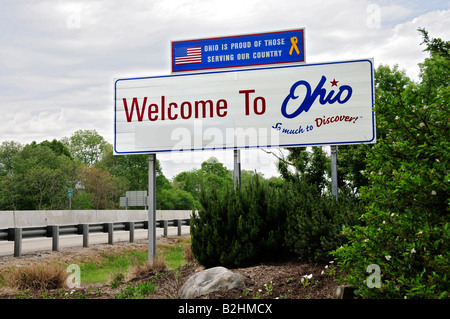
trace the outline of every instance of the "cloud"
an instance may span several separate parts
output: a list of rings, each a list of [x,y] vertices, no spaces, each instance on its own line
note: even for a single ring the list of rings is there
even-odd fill
[[[405,68],[409,76],[417,80],[418,65],[427,55],[419,45],[421,40],[416,28],[425,27],[432,37],[449,38],[450,26],[448,4],[438,1],[366,1],[344,0],[297,1],[287,0],[268,1],[256,0],[183,0],[171,1],[163,0],[109,1],[103,0],[75,1],[65,0],[19,1],[5,0],[0,15],[0,95],[3,101],[0,106],[3,122],[0,128],[0,140],[13,140],[25,143],[68,136],[79,129],[95,129],[109,141],[113,143],[113,78],[170,74],[170,41],[294,29],[305,26],[306,42],[306,59],[307,63],[374,57],[376,64],[399,64],[400,68]],[[199,153],[198,158],[177,164],[169,154],[161,154],[163,168],[174,172],[179,169],[187,170],[209,157],[210,153]],[[253,167],[276,173],[271,156],[257,150],[250,151],[241,152],[261,160],[246,164],[248,170]],[[232,166],[229,157],[217,154]]]

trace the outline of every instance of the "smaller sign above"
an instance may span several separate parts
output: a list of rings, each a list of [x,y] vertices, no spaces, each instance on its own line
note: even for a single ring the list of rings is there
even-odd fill
[[[172,72],[177,72],[221,68],[226,68],[283,63],[305,62],[304,49],[304,29],[281,31],[276,32],[256,34],[233,36],[172,42]]]

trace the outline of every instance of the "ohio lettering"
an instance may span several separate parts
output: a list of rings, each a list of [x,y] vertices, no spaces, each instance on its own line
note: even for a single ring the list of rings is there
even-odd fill
[[[322,87],[327,81],[326,76],[322,76],[321,79],[313,91],[312,92],[311,86],[308,81],[302,80],[298,81],[292,85],[289,93],[286,97],[282,104],[281,112],[284,117],[289,119],[297,117],[303,112],[308,112],[311,107],[318,97],[321,105],[338,103],[343,104],[347,102],[351,98],[353,89],[348,85],[343,85],[339,87],[339,91],[336,93],[333,89],[328,93],[326,89]],[[287,112],[288,103],[292,100],[297,100],[300,96],[296,94],[297,88],[303,86],[306,90],[305,96],[299,100],[300,104],[296,110],[291,113]]]

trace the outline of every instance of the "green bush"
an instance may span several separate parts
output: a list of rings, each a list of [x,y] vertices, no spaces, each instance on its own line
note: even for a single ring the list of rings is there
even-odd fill
[[[191,219],[192,252],[199,263],[208,267],[220,264],[229,267],[242,266],[279,257],[287,252],[284,241],[287,207],[286,196],[281,189],[272,187],[265,181],[256,175],[252,181],[244,187],[235,189],[229,189],[225,192],[219,192],[213,187],[207,192],[202,189],[200,193],[200,201],[202,208]]]
[[[236,190],[230,189],[225,193],[219,193],[213,187],[207,192],[203,190],[199,193],[202,207],[191,220],[192,251],[198,262],[208,267],[220,264],[229,267],[243,266],[270,260],[275,260],[290,257],[295,257],[305,260],[329,259],[329,252],[346,242],[345,236],[341,234],[342,225],[354,225],[358,223],[360,204],[354,200],[342,200],[337,204],[333,198],[321,195],[315,186],[309,186],[299,179],[294,183],[285,183],[275,186],[255,175],[248,185]]]
[[[346,282],[356,287],[356,295],[365,298],[449,298],[450,250],[450,234],[448,209],[450,176],[448,172],[450,142],[449,111],[448,102],[450,98],[450,57],[449,53],[450,43],[437,39],[429,40],[426,32],[422,31],[431,55],[421,66],[421,83],[414,83],[395,67],[380,66],[376,71],[376,109],[379,140],[367,153],[367,166],[364,173],[370,184],[361,190],[361,197],[367,204],[367,212],[361,216],[366,225],[343,229],[350,242],[334,252],[339,264],[347,274]],[[373,275],[367,272],[368,265],[378,265],[381,274],[379,288],[368,284],[367,280]]]
[[[319,260],[326,261],[330,259],[329,253],[346,242],[347,240],[341,231],[343,226],[347,226],[360,224],[358,219],[361,213],[363,206],[361,202],[354,198],[345,198],[341,195],[338,203],[333,196],[327,196],[321,195],[316,187],[297,181],[296,183],[286,186],[291,189],[286,193],[291,194],[289,201],[290,205],[287,216],[286,243],[291,251],[293,251],[299,259],[307,261]]]

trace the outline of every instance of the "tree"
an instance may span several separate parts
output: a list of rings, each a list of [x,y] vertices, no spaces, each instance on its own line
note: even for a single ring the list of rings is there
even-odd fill
[[[88,194],[94,209],[110,209],[117,208],[120,195],[124,193],[128,186],[128,181],[122,178],[113,176],[107,171],[100,168],[101,167],[82,165],[79,170],[79,177],[83,191]]]
[[[97,163],[101,161],[104,151],[108,144],[102,136],[98,134],[96,130],[78,130],[69,138],[66,137],[61,140],[63,144],[67,147],[74,159],[78,160],[82,163],[90,165]]]
[[[56,154],[51,148],[34,143],[32,143],[22,148],[16,148],[13,152],[10,144],[6,149],[10,152],[3,152],[4,162],[4,167],[8,168],[8,172],[2,177],[0,185],[2,192],[1,201],[6,209],[50,209],[61,208],[67,195],[67,190],[74,179],[74,164],[72,160],[66,156]]]
[[[16,210],[19,204],[20,194],[19,196],[20,187],[17,181],[20,181],[14,173],[14,162],[13,160],[16,155],[20,153],[23,147],[22,145],[16,142],[12,141],[4,141],[0,146],[0,209],[5,210]]]
[[[282,177],[289,182],[295,182],[299,179],[311,185],[315,185],[320,192],[324,192],[327,185],[327,171],[330,171],[330,161],[322,147],[311,147],[311,151],[304,147],[294,148],[287,148],[288,153],[286,157],[279,157],[278,165],[278,169]]]
[[[65,145],[60,141],[55,140],[57,139],[53,139],[52,142],[50,142],[46,140],[38,144],[38,145],[47,147],[51,149],[56,155],[64,155],[68,157],[70,159],[72,159],[72,156],[69,150],[66,145]],[[35,142],[33,142],[32,145],[35,144]]]
[[[350,242],[334,252],[343,271],[347,272],[346,282],[357,287],[357,295],[367,298],[448,298],[449,285],[447,277],[450,272],[450,252],[447,245],[450,240],[448,211],[449,207],[450,181],[448,172],[450,143],[449,108],[450,91],[449,87],[450,69],[449,42],[438,39],[428,39],[428,33],[421,31],[430,56],[421,64],[420,83],[414,83],[397,67],[379,66],[376,71],[376,112],[379,137],[376,144],[368,150],[366,168],[364,174],[369,184],[360,190],[362,200],[366,203],[366,211],[362,216],[363,226],[348,227],[343,230]],[[367,266],[377,264],[381,270],[381,288],[374,289],[367,285]]]
[[[144,190],[148,189],[148,164],[149,158],[147,154],[125,155],[114,156],[113,153],[112,145],[109,144],[104,147],[104,153],[102,157],[102,161],[98,163],[103,169],[109,171],[114,176],[128,179],[129,185],[129,190],[134,191]],[[162,172],[158,159],[157,162],[157,175],[161,176]],[[157,182],[164,184],[164,181],[160,181],[161,178],[157,178]]]
[[[199,208],[200,191],[202,187],[206,191],[211,191],[213,187],[217,192],[225,192],[229,187],[233,188],[233,184],[232,173],[221,163],[215,157],[211,157],[202,163],[200,169],[193,169],[187,172],[182,172],[175,176],[173,180],[174,188],[180,189],[190,193],[193,196],[195,203],[194,207]]]

